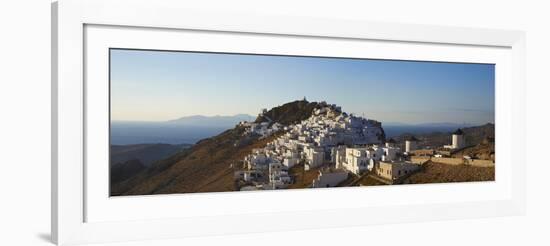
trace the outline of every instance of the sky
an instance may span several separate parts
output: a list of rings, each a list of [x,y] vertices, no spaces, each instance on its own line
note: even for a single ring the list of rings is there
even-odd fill
[[[343,111],[387,123],[419,124],[424,123],[457,123],[475,124],[494,123],[495,99],[495,69],[493,64],[478,64],[361,59],[231,54],[111,49],[110,59],[111,105],[111,119],[130,121],[165,121],[193,115],[203,115],[207,116],[244,114],[257,115],[262,108],[270,108],[306,97],[308,101],[323,101],[341,106]]]

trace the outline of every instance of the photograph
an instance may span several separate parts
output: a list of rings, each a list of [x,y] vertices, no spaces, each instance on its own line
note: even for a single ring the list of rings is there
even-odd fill
[[[1,246],[50,246],[180,246],[191,245],[332,246],[354,244],[450,246],[550,244],[546,231],[550,220],[549,165],[545,164],[549,130],[550,80],[548,64],[550,53],[550,15],[545,1],[349,1],[297,1],[59,0],[6,1],[2,6],[2,96],[2,169]]]
[[[373,186],[430,184],[436,183],[495,182],[495,64],[312,56],[109,48],[110,133],[109,138],[109,194],[117,196],[272,190],[350,187],[369,189]]]

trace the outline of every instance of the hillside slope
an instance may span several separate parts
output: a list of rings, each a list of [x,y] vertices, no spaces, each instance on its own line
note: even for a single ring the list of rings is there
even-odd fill
[[[110,182],[113,184],[126,180],[131,177],[144,170],[146,167],[143,163],[136,159],[131,159],[133,160],[129,160],[122,162],[117,163],[112,165],[110,169]]]
[[[495,167],[478,167],[466,165],[449,165],[430,161],[424,165],[422,170],[412,175],[404,180],[403,183],[408,184],[442,183],[459,182],[489,181],[495,181]]]
[[[476,159],[489,160],[495,160],[495,146],[494,142],[483,141],[482,143],[462,149],[452,153],[452,156],[456,158],[461,158],[464,156],[469,156]]]
[[[265,138],[253,134],[247,135],[243,127],[237,126],[214,137],[201,140],[191,147],[164,160],[157,162],[152,166],[125,181],[111,185],[111,195],[136,195],[182,193],[231,191],[235,189],[233,180],[234,170],[231,165],[238,165],[243,158],[255,148],[263,147],[281,134],[281,133]],[[266,115],[276,122],[284,124],[294,123],[310,117],[313,110],[318,104],[305,101],[295,101],[269,110]],[[259,117],[256,122],[264,122]]]
[[[131,160],[138,160],[145,166],[150,166],[153,162],[170,156],[182,150],[191,146],[190,144],[180,144],[176,145],[168,144],[134,144],[130,145],[110,145],[110,157],[111,165],[122,163]]]

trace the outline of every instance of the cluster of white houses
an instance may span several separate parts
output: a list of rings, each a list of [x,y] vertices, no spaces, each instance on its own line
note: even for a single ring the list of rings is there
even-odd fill
[[[266,109],[262,109],[262,113],[259,115],[262,117],[267,120],[266,121],[259,123],[252,122],[248,122],[244,121],[239,123],[240,126],[245,128],[245,134],[257,134],[263,137],[266,137],[271,135],[283,129],[283,125],[277,122],[273,122],[267,115],[264,114],[268,111]]]
[[[239,189],[244,190],[271,189],[280,189],[285,188],[293,182],[293,178],[289,173],[289,169],[298,164],[303,164],[305,171],[319,167],[319,176],[312,182],[311,187],[331,187],[347,179],[349,173],[359,175],[367,171],[373,171],[383,178],[396,179],[417,169],[419,165],[408,162],[402,161],[400,148],[395,146],[393,140],[385,142],[385,135],[380,122],[359,117],[342,112],[340,107],[322,102],[320,108],[315,109],[311,117],[294,125],[286,126],[273,122],[268,118],[267,122],[261,123],[240,123],[247,128],[247,132],[266,136],[281,130],[285,131],[284,135],[280,136],[262,148],[255,149],[243,159],[244,170],[235,171],[235,177],[249,184]],[[408,148],[414,147],[411,140]],[[330,168],[320,169],[325,166]]]

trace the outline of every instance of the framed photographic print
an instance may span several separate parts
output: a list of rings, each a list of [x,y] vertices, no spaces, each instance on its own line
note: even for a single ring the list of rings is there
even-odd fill
[[[187,11],[179,1],[83,1],[63,0],[53,3],[52,81],[53,101],[52,235],[57,244],[104,242],[282,230],[353,226],[461,218],[487,217],[522,214],[524,210],[524,33],[517,31],[384,23],[282,16],[257,16],[241,14]]]
[[[494,111],[495,95],[495,64],[416,61],[230,53],[124,49],[113,48],[109,50],[110,72],[110,196],[314,188],[481,181],[495,181]]]

